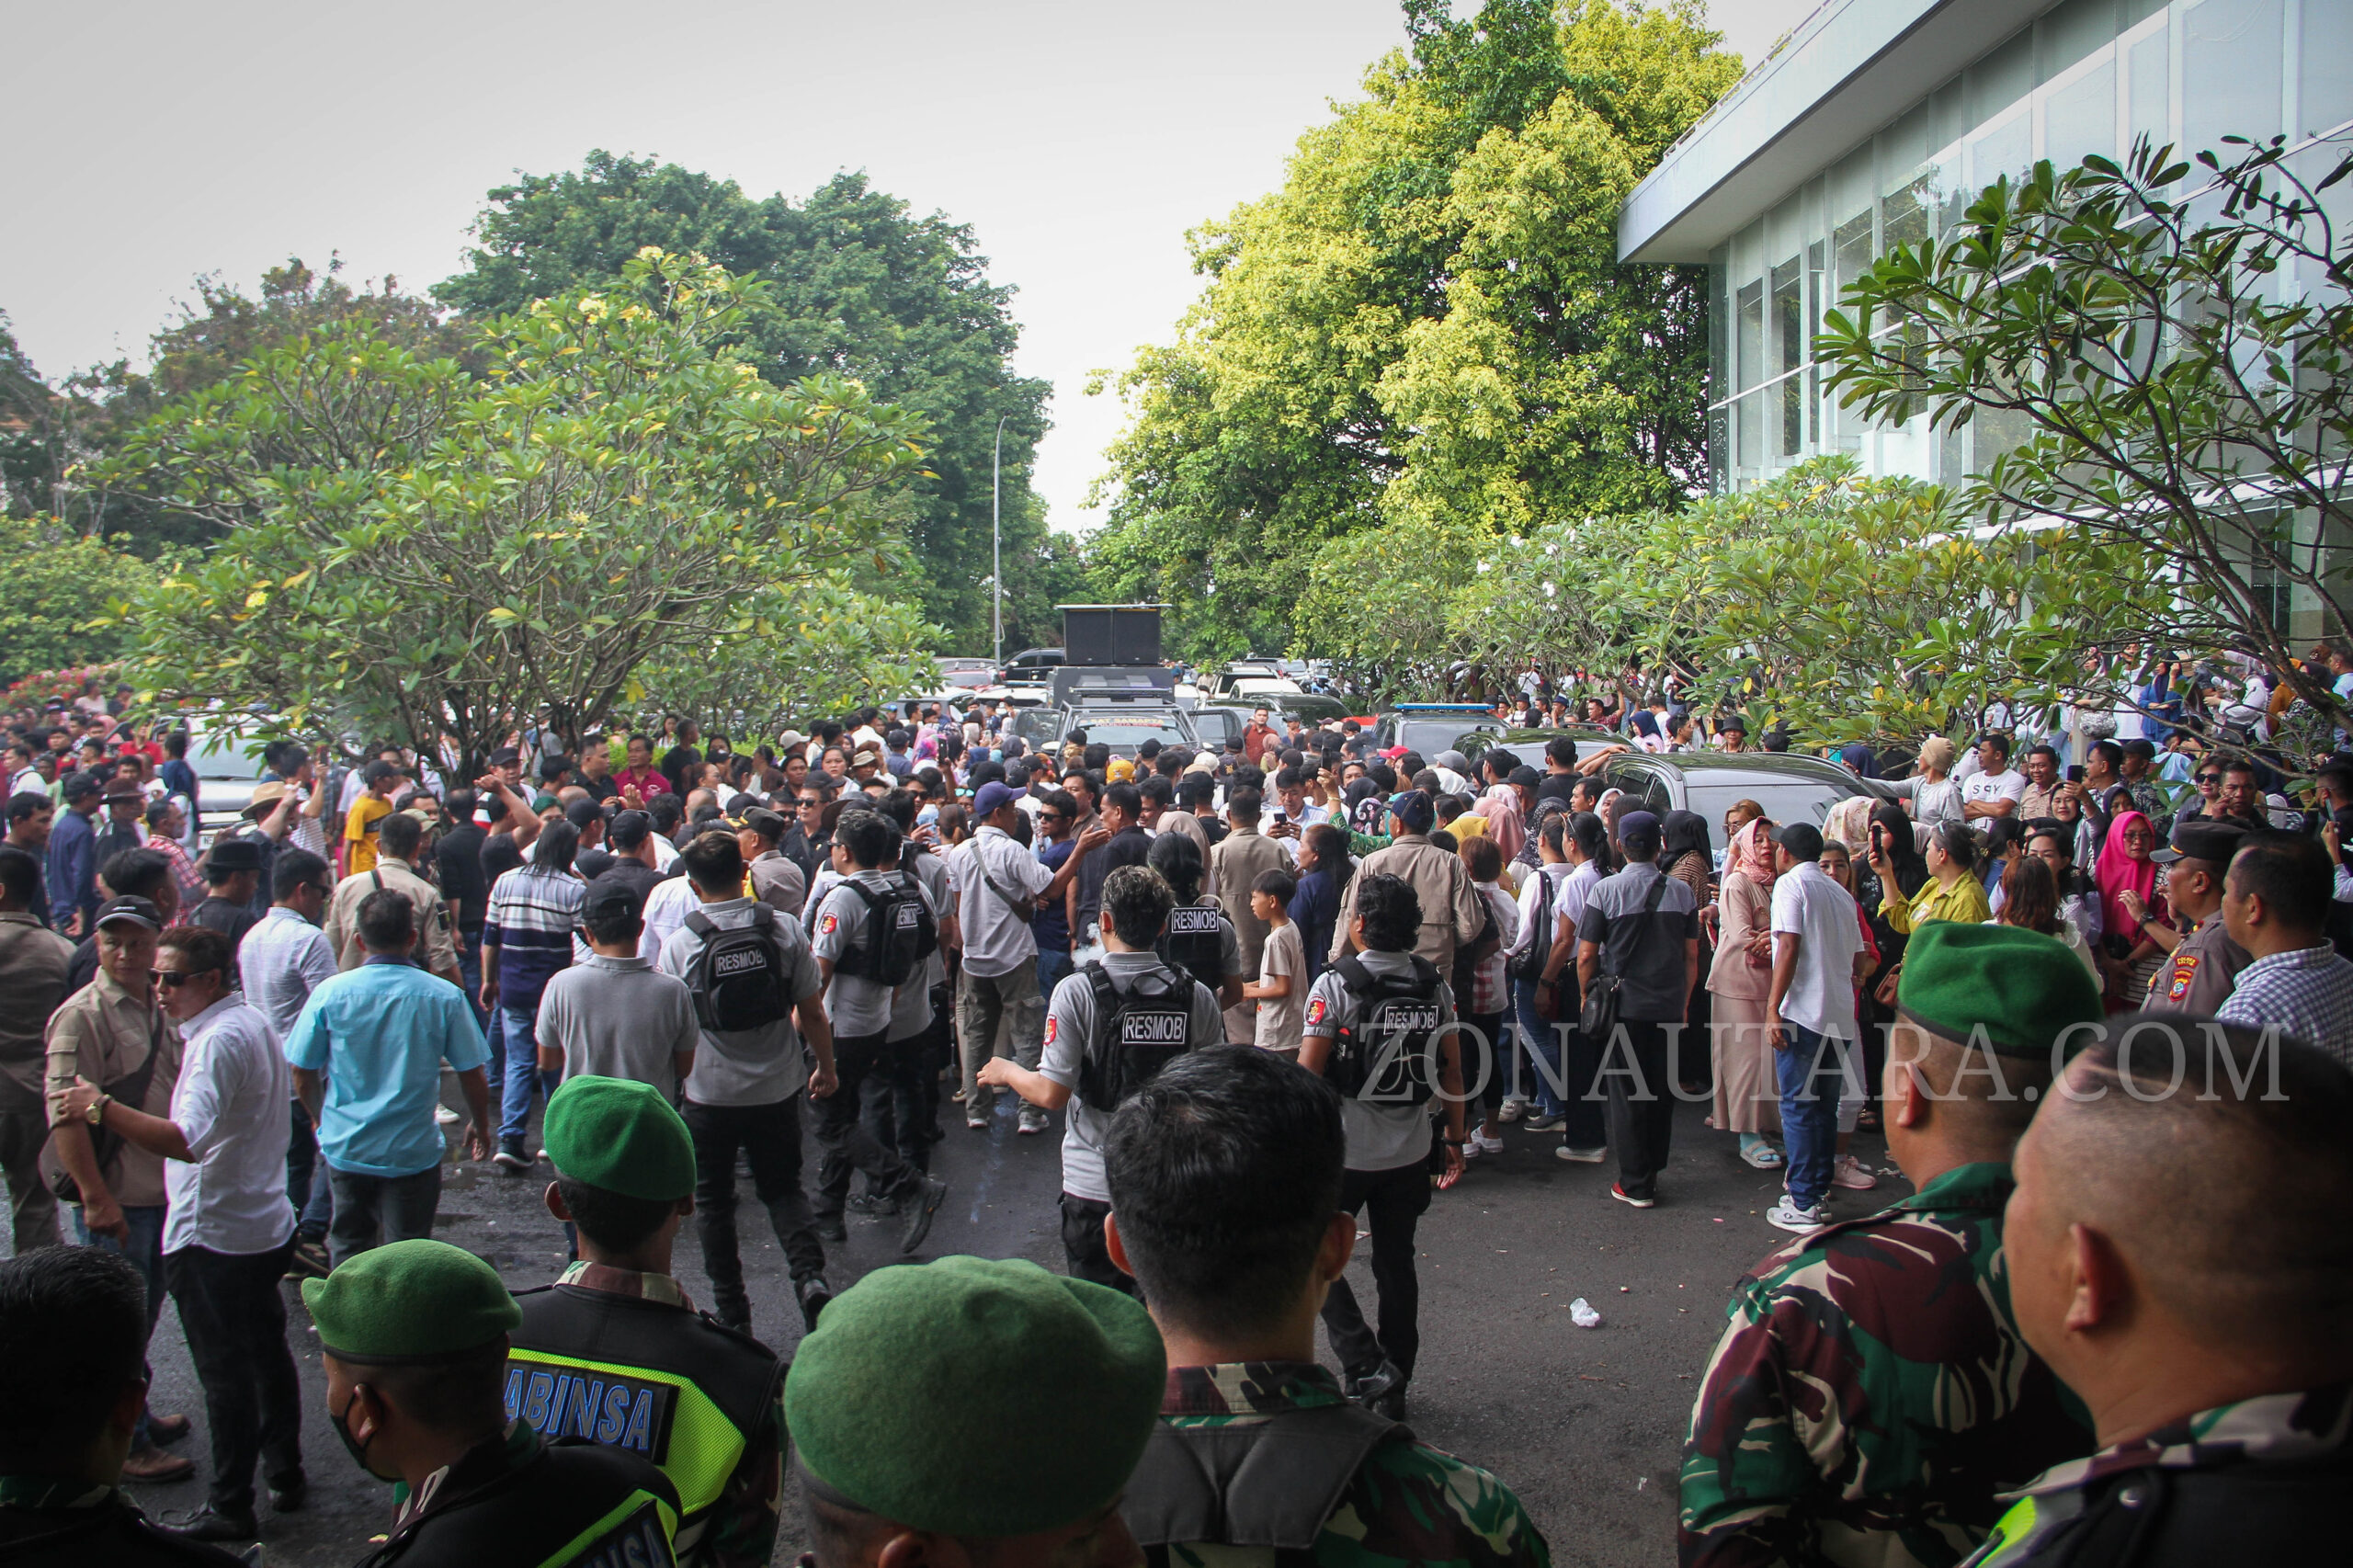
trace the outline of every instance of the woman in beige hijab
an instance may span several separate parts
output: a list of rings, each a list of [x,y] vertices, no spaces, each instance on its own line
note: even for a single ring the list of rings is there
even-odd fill
[[[1784,1159],[1767,1139],[1780,1132],[1769,1001],[1772,960],[1771,891],[1776,876],[1770,822],[1760,815],[1744,824],[1733,835],[1717,898],[1719,942],[1708,980],[1713,1008],[1711,1040],[1715,1084],[1714,1127],[1739,1134],[1741,1158],[1758,1169],[1780,1168]]]

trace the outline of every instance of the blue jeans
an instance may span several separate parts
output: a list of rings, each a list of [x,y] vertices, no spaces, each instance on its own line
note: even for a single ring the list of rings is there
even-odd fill
[[[1532,1066],[1531,1096],[1543,1117],[1558,1117],[1563,1114],[1563,1099],[1555,1084],[1565,1089],[1562,1033],[1537,1016],[1534,983],[1516,980],[1511,984],[1514,1006],[1522,1049]]]
[[[1042,1002],[1050,1004],[1053,989],[1061,979],[1073,972],[1072,956],[1066,948],[1050,947],[1040,944],[1037,967],[1038,991]]]
[[[313,1124],[299,1096],[291,1102],[291,1121],[288,1162],[288,1196],[298,1213],[298,1235],[301,1240],[318,1242],[327,1233],[333,1212],[332,1185],[324,1176]]]
[[[1787,1151],[1787,1184],[1792,1203],[1809,1209],[1822,1202],[1830,1188],[1837,1134],[1837,1114],[1848,1044],[1783,1020],[1781,1026],[1787,1044],[1774,1052],[1782,1127]]]
[[[165,1206],[120,1206],[129,1232],[127,1242],[118,1242],[110,1236],[93,1236],[86,1228],[83,1205],[70,1206],[77,1243],[126,1256],[139,1271],[146,1290],[145,1313],[148,1336],[152,1337],[166,1293],[161,1241],[167,1210]],[[144,1404],[131,1443],[134,1451],[152,1445],[148,1414]],[[147,1369],[152,1381],[152,1366]]]
[[[534,1091],[547,1092],[562,1081],[556,1074],[548,1074],[545,1083],[536,1065],[535,1009],[522,1010],[502,1005],[495,1011],[506,1057],[501,1086],[501,1118],[498,1133],[501,1140],[522,1137],[528,1125]]]
[[[469,1007],[481,1024],[487,1028],[487,1018],[480,1002],[481,980],[481,949],[479,933],[470,936],[461,930],[453,933],[453,941]]]

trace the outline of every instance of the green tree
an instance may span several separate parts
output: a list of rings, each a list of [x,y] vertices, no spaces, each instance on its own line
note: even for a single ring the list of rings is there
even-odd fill
[[[165,579],[125,612],[136,668],[172,697],[218,701],[293,733],[387,734],[476,761],[521,717],[546,715],[566,738],[605,725],[645,699],[644,671],[757,658],[786,671],[814,656],[810,625],[777,608],[887,576],[904,563],[894,517],[876,499],[920,467],[914,420],[836,375],[772,388],[733,349],[761,286],[699,260],[651,251],[626,263],[616,287],[575,290],[481,329],[482,377],[451,359],[427,359],[358,322],[265,352],[230,380],[173,402],[142,430],[127,457],[193,514],[219,520],[225,537],[202,561]]]
[[[2341,710],[2325,670],[2298,663],[2315,635],[2344,641],[2353,631],[2353,567],[2344,549],[2353,514],[2353,244],[2332,222],[2317,196],[2353,171],[2353,156],[2326,142],[2290,158],[2279,138],[2261,147],[2230,142],[2187,163],[2143,142],[2124,166],[2097,157],[2062,174],[2044,162],[2027,179],[1987,187],[1949,240],[1897,246],[1847,288],[1817,343],[1828,386],[1872,418],[1896,423],[1924,413],[1934,427],[1997,432],[2007,448],[1967,484],[1961,504],[1988,526],[2050,525],[2110,544],[2120,570],[2175,587],[2161,614],[2093,627],[2094,649],[2113,652],[2163,626],[2167,642],[2187,653],[2251,650],[2324,714]]]
[[[1311,653],[1321,624],[1292,616],[1320,551],[1357,529],[1415,520],[1506,534],[1572,517],[1664,505],[1695,486],[1704,471],[1705,295],[1697,267],[1620,268],[1613,220],[1626,192],[1739,75],[1738,58],[1717,51],[1695,4],[1621,10],[1608,0],[1489,0],[1476,17],[1457,20],[1441,0],[1406,0],[1409,45],[1367,73],[1366,96],[1302,138],[1281,189],[1190,235],[1195,265],[1209,281],[1173,344],[1146,350],[1118,383],[1132,412],[1103,487],[1110,518],[1095,551],[1106,596],[1163,597],[1177,605],[1176,641],[1188,653],[1214,657],[1279,642],[1297,624]]]
[[[908,477],[907,537],[924,570],[914,585],[925,615],[947,627],[958,648],[988,650],[992,456],[998,418],[1006,415],[1002,535],[1009,590],[1044,572],[1045,509],[1028,484],[1035,445],[1046,430],[1047,383],[1011,372],[1019,330],[1011,313],[1012,288],[990,283],[972,230],[939,214],[915,219],[903,201],[870,187],[862,175],[838,175],[803,201],[750,198],[732,180],[595,151],[577,174],[529,175],[491,191],[468,269],[437,287],[436,297],[473,317],[498,314],[573,288],[608,284],[642,245],[699,255],[767,287],[743,314],[737,349],[767,379],[782,386],[816,373],[857,378],[873,397],[920,415],[928,425],[925,471]]]
[[[111,662],[121,653],[127,636],[119,624],[94,625],[132,599],[152,581],[156,568],[108,542],[76,533],[46,516],[0,518],[0,687],[40,671]]]

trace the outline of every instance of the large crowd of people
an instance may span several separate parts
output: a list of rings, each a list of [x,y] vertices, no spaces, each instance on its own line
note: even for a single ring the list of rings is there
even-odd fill
[[[267,746],[264,775],[234,817],[208,807],[182,732],[101,696],[14,713],[0,898],[0,1129],[16,1244],[0,1274],[0,1334],[44,1351],[0,1364],[0,1557],[22,1563],[208,1562],[307,1497],[287,1280],[325,1353],[327,1416],[360,1469],[405,1486],[371,1562],[767,1563],[790,1483],[822,1568],[978,1557],[1114,1564],[1269,1551],[1325,1562],[1547,1562],[1548,1544],[1506,1482],[1413,1437],[1421,1219],[1478,1162],[1531,1137],[1640,1211],[1668,1204],[1678,1100],[1697,1101],[1728,1157],[1781,1175],[1778,1247],[1739,1281],[1691,1415],[1677,1547],[1687,1563],[2169,1563],[2270,1545],[2303,1558],[2353,1476],[2353,1261],[2340,1233],[2353,1188],[2353,878],[2341,855],[2353,759],[2290,776],[2249,731],[2184,715],[2161,736],[1991,704],[1972,733],[1833,752],[1855,782],[1810,820],[1650,812],[1608,785],[1618,750],[1787,750],[1786,735],[1675,705],[1672,689],[1574,700],[1534,670],[1494,713],[1544,738],[1419,756],[1352,720],[1319,728],[1262,711],[1229,748],[1025,747],[1001,706],[869,708],[735,746],[686,719],[568,743],[526,721],[477,772],[440,748]],[[951,1256],[836,1286],[826,1252],[862,1214],[921,1254],[949,1189],[930,1169],[944,1139],[1048,1136],[1059,1126],[1063,1271]],[[573,1263],[523,1292],[433,1233],[454,1156],[544,1181]],[[169,1296],[203,1392],[207,1502],[150,1527],[120,1488],[190,1477],[192,1417],[148,1408],[145,1348]],[[742,1173],[782,1251],[804,1335],[789,1368],[755,1337],[736,1217]],[[1912,1190],[1892,1198],[1849,1141],[1877,1131]],[[672,1270],[690,1215],[710,1300],[692,1301]],[[1362,1232],[1375,1301],[1346,1278]]]

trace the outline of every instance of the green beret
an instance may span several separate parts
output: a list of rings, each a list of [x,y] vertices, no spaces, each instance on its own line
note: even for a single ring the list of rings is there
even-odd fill
[[[302,1281],[302,1298],[317,1329],[323,1350],[341,1360],[366,1363],[425,1362],[447,1359],[490,1346],[521,1324],[521,1312],[494,1268],[472,1254],[438,1240],[416,1239],[389,1244],[348,1258],[325,1278]]]
[[[2099,989],[2078,955],[2060,939],[2018,926],[1936,921],[1916,927],[1904,949],[1897,1002],[1899,1013],[1938,1036],[1966,1044],[1982,1029],[1984,1041],[1998,1054],[2043,1058],[2073,1026],[2097,1022],[2105,1016]]]
[[[1165,1376],[1165,1353],[1156,1327],[1140,1304],[1118,1290],[1052,1274],[1031,1262],[959,1256],[876,1269],[833,1301],[796,1352],[785,1387],[787,1424],[803,1467],[822,1484],[865,1511],[915,1529],[992,1539],[1063,1528],[1110,1504],[1127,1482],[1158,1418]]]
[[[565,1080],[546,1103],[543,1131],[546,1154],[561,1176],[629,1198],[673,1202],[694,1192],[696,1172],[690,1134],[680,1115],[656,1088],[640,1082],[585,1074]]]

